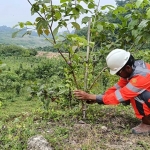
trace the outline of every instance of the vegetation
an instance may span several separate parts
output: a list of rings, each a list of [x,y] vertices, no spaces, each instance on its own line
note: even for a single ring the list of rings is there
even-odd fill
[[[0,26],[0,44],[12,45],[16,45],[26,48],[31,48],[42,47],[50,45],[45,39],[44,37],[39,37],[36,32],[33,31],[31,35],[27,35],[23,37],[25,38],[22,38],[22,36],[24,33],[25,31],[26,33],[26,29],[19,34],[18,34],[16,38],[12,38],[12,34],[18,30],[16,29],[5,26]]]
[[[103,93],[106,89],[114,84],[118,79],[118,77],[110,76],[108,70],[105,69],[105,58],[111,49],[116,48],[128,48],[134,55],[138,59],[143,59],[149,63],[149,39],[148,35],[150,22],[149,18],[150,14],[149,7],[149,2],[146,0],[139,0],[135,2],[131,2],[117,3],[118,7],[108,6],[103,6],[99,11],[93,1],[81,1],[87,4],[87,9],[83,8],[81,4],[73,1],[65,0],[61,0],[61,4],[57,6],[45,1],[37,1],[33,4],[28,0],[31,5],[31,10],[32,14],[36,13],[40,16],[36,18],[34,24],[28,21],[19,23],[20,30],[13,33],[13,37],[18,33],[31,26],[34,26],[39,36],[44,36],[51,45],[50,50],[59,52],[61,57],[53,59],[48,59],[44,57],[36,57],[36,51],[33,49],[23,49],[25,48],[9,45],[0,45],[0,58],[3,63],[0,67],[1,71],[0,78],[0,108],[1,112],[0,117],[1,118],[0,125],[0,149],[26,149],[28,138],[36,134],[43,134],[51,144],[54,149],[82,149],[86,150],[93,149],[150,149],[149,137],[141,135],[133,137],[130,133],[130,129],[139,123],[139,120],[135,119],[131,106],[125,107],[121,104],[117,106],[88,105],[75,99],[71,92],[76,88],[80,88],[92,93]],[[74,19],[71,23],[75,29],[75,33],[67,33],[58,37],[58,29],[62,27],[67,27],[68,21]],[[89,16],[82,18],[82,22],[89,27],[80,29],[80,25],[75,20],[80,17],[80,13],[86,14],[92,11],[96,14]],[[58,22],[58,26],[53,30],[53,22]],[[106,8],[110,10],[106,13],[102,13]],[[49,51],[49,47],[45,47],[46,51]],[[27,30],[26,34],[32,34]],[[67,54],[62,53],[67,51]]]
[[[38,52],[34,49],[26,49],[18,46],[12,45],[10,45],[0,44],[0,56],[5,56],[3,57],[8,56],[25,56],[23,57],[35,56],[37,53]]]
[[[0,79],[0,108],[1,112],[0,117],[0,133],[1,131],[0,140],[0,149],[27,149],[27,141],[29,137],[38,134],[42,134],[51,144],[54,149],[90,149],[133,149],[136,147],[139,149],[150,149],[149,138],[143,135],[133,137],[130,133],[130,128],[138,124],[139,122],[134,116],[131,106],[126,107],[122,105],[117,106],[104,106],[95,104],[87,106],[86,120],[82,118],[82,113],[80,109],[80,103],[70,95],[69,83],[66,79],[67,74],[66,66],[61,58],[49,59],[33,56],[27,57],[21,56],[15,56],[14,54],[11,56],[1,56],[0,58],[2,61]],[[108,71],[102,73],[101,77],[94,86],[93,92],[103,93],[105,89],[114,84],[118,77],[113,77],[109,75]],[[149,51],[140,51],[136,57],[136,58],[146,60],[144,61],[149,61]],[[97,71],[102,64],[98,64],[95,69]],[[21,47],[19,51],[23,51]]]

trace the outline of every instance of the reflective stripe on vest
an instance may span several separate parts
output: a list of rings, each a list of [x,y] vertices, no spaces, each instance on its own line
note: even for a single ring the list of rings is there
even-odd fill
[[[126,87],[131,91],[136,93],[140,93],[139,94],[143,92],[144,90],[145,92],[145,89],[141,89],[134,86],[130,83],[128,83]],[[122,96],[119,90],[116,90],[115,93],[116,97],[119,102],[121,102],[125,101]],[[139,98],[136,99],[141,100]]]
[[[125,101],[122,96],[119,90],[116,90],[115,93],[116,97],[119,102],[121,102]]]
[[[121,87],[116,83],[114,86],[116,89],[120,89]]]
[[[134,86],[130,83],[129,83],[125,86],[131,91],[136,93],[140,93],[139,94],[143,92],[144,90],[145,92],[145,89],[141,89]]]
[[[143,100],[138,97],[133,98],[140,103],[143,104],[145,103],[144,100]]]

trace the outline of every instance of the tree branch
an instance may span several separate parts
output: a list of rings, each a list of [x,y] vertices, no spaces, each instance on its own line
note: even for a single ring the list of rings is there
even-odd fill
[[[99,78],[102,73],[103,72],[109,67],[104,67],[99,74],[95,79],[92,84],[88,90],[91,90],[93,87],[95,83]]]
[[[58,51],[62,57],[71,69],[73,71],[71,71],[75,82],[77,89],[78,87],[78,86],[75,75],[73,69],[72,64],[70,63],[68,63],[67,59],[65,57],[62,53],[58,47],[57,49]],[[53,45],[57,43],[56,42],[52,29],[52,23],[51,26],[48,22],[48,26],[52,36],[54,43]],[[46,18],[45,18],[37,11],[36,13],[43,19],[46,21],[47,21]],[[31,0],[27,0],[32,7],[34,5],[29,1]],[[51,3],[51,7],[52,5],[52,1],[50,1]]]

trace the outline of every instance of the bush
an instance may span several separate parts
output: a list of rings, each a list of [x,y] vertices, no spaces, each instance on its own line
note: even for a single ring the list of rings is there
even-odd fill
[[[38,53],[37,52],[35,49],[25,49],[25,48],[13,45],[6,45],[0,44],[0,56],[6,56],[4,57],[11,56],[21,56],[25,57],[34,56]]]

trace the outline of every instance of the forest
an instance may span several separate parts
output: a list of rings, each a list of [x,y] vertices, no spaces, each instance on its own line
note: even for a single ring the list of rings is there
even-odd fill
[[[35,28],[37,32],[36,38],[43,38],[48,43],[32,46],[21,46],[21,44],[0,42],[0,134],[0,150],[24,150],[28,149],[28,141],[32,136],[41,135],[45,138],[54,150],[146,150],[150,149],[149,135],[132,135],[130,129],[138,124],[140,120],[136,119],[131,105],[125,106],[122,104],[109,106],[96,104],[88,104],[79,100],[74,97],[73,92],[77,88],[91,93],[98,94],[105,92],[105,90],[114,85],[118,80],[118,76],[112,76],[107,68],[105,60],[106,56],[112,49],[119,48],[130,51],[136,59],[141,59],[150,64],[149,54],[150,56],[150,4],[149,0],[116,0],[116,7],[111,5],[101,6],[101,7],[92,0],[60,0],[60,5],[53,5],[53,0],[50,2],[46,0],[36,0],[33,4],[28,0],[27,1],[31,6],[31,14],[39,14],[33,23],[29,21],[25,22],[21,22],[16,25],[13,33],[11,32],[12,39],[19,38],[24,38],[32,36],[32,31],[27,30],[31,26]],[[46,56],[50,51],[59,56],[52,58],[47,58]],[[71,32],[67,29],[67,25],[70,20],[73,29]],[[81,18],[81,24],[85,25],[82,29],[76,19]],[[60,33],[59,29],[66,26],[66,31]],[[44,56],[37,56],[42,51],[46,52]],[[53,22],[57,22],[59,24],[53,28]],[[82,8],[82,3],[86,4],[87,8]]]

